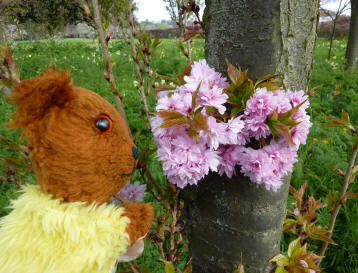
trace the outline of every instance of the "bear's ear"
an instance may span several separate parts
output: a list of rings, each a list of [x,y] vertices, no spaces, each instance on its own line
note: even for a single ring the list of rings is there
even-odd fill
[[[9,124],[16,128],[23,128],[30,124],[42,118],[49,109],[55,106],[62,108],[73,98],[72,80],[68,72],[62,71],[57,72],[53,67],[52,69],[48,69],[39,76],[35,78],[22,81],[16,88],[14,93],[7,99],[14,104],[17,110],[14,114],[17,118]]]

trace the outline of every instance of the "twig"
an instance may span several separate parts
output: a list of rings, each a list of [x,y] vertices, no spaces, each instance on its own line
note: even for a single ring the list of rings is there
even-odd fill
[[[153,191],[151,188],[148,187],[146,188],[153,197],[154,198],[159,202],[162,201],[161,197],[157,196]],[[149,187],[149,185],[146,179],[145,178],[144,173],[141,171],[140,170],[140,174],[145,184],[147,184]]]
[[[189,65],[191,62],[191,40],[187,40],[187,50],[188,52],[187,61]],[[187,12],[185,12],[184,17],[184,30],[187,25],[188,20],[188,16]]]
[[[134,22],[134,14],[133,16],[134,8],[133,1],[129,0],[129,13],[130,37],[130,41],[132,57],[136,65],[136,71],[140,86],[139,85],[139,90],[148,120],[150,120],[149,108],[147,103],[146,96],[144,90],[144,80],[142,74],[142,69],[143,71],[142,65],[139,60],[137,56],[137,53],[134,39],[137,33]]]
[[[133,263],[135,262],[131,262],[129,266],[131,270],[135,273],[141,273],[141,270]]]
[[[91,14],[86,1],[84,4],[84,9],[86,12],[88,17],[94,21],[98,32],[98,36],[101,46],[103,55],[104,69],[104,75],[105,79],[109,82],[112,92],[114,96],[117,109],[119,113],[126,123],[129,133],[130,131],[129,125],[127,120],[122,102],[122,94],[118,90],[114,77],[113,71],[108,48],[108,44],[110,39],[110,33],[108,28],[106,31],[106,35],[105,35],[100,13],[99,7],[98,0],[92,0],[94,15]]]
[[[329,230],[329,235],[328,233],[329,239],[332,235],[332,234],[337,216],[342,205],[343,205],[345,197],[350,181],[352,170],[354,166],[357,155],[358,150],[358,146],[354,145],[352,149],[352,153],[350,159],[349,165],[348,165],[346,173],[344,177],[344,181],[340,196],[331,215],[329,227],[328,232]],[[324,242],[321,248],[319,256],[324,256],[324,254],[327,248],[328,244],[328,242]],[[318,263],[318,267],[319,265],[322,260]]]
[[[159,185],[148,170],[149,169],[145,168],[144,172],[147,177],[152,184],[156,189],[159,195],[162,195],[163,191],[162,193],[162,190]]]

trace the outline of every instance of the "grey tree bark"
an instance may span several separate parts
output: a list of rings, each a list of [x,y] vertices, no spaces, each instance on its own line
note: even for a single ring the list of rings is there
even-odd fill
[[[347,47],[346,52],[346,58],[347,62],[346,69],[355,67],[358,48],[358,0],[351,0],[351,15],[350,28]]]
[[[286,202],[288,193],[289,177],[285,177],[285,183],[277,192],[267,191],[263,186],[252,183],[237,170],[237,175],[230,180],[225,176],[221,177],[216,174],[210,174],[195,187],[188,188],[183,193],[185,204],[184,215],[186,232],[190,241],[190,252],[193,258],[193,273],[232,273],[242,259],[246,273],[262,273],[271,272],[273,268],[269,260],[279,252],[282,224],[286,214]],[[269,73],[280,73],[282,77],[282,84],[286,89],[295,90],[307,89],[312,67],[318,17],[319,0],[206,0],[204,19],[206,34],[206,58],[209,64],[221,73],[226,74],[225,57],[233,64],[249,70],[249,75],[255,79]]]

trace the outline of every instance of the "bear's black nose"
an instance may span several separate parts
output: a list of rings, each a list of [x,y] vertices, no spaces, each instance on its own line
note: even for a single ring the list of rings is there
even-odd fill
[[[137,148],[136,147],[132,147],[132,154],[134,159],[137,160],[139,157],[139,152]]]

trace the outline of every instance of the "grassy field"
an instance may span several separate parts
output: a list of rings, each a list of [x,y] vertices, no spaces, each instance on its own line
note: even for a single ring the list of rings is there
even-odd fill
[[[343,180],[333,169],[334,165],[342,169],[346,168],[352,143],[349,134],[339,129],[322,127],[326,116],[340,116],[341,108],[349,113],[353,124],[358,126],[358,75],[343,72],[345,47],[346,41],[342,40],[335,41],[332,61],[327,61],[328,45],[328,40],[318,40],[315,55],[315,61],[311,81],[311,87],[322,86],[311,99],[310,114],[314,123],[308,138],[307,145],[301,148],[299,152],[300,158],[295,166],[291,184],[297,188],[307,180],[308,185],[307,192],[313,195],[316,199],[321,198],[325,201],[325,197],[329,191],[339,191]],[[65,69],[70,69],[75,85],[85,87],[98,93],[113,103],[114,101],[103,75],[103,65],[98,43],[92,40],[70,39],[72,40],[61,40],[41,41],[36,43],[20,42],[14,49],[14,56],[20,70],[22,80],[32,77],[43,71],[49,63]],[[342,208],[337,221],[333,239],[340,245],[328,247],[327,256],[322,266],[326,268],[325,272],[358,272],[358,199],[348,201]],[[110,49],[116,80],[120,90],[124,96],[124,105],[133,135],[145,126],[141,116],[145,115],[140,101],[140,97],[135,87],[135,68],[130,58],[123,55],[129,52],[129,47],[121,40],[110,41]],[[164,40],[153,54],[152,68],[160,74],[172,76],[185,66],[186,61],[177,48],[174,40]],[[19,139],[19,131],[9,131],[5,125],[9,115],[14,110],[4,100],[4,95],[0,92],[0,133],[16,141]],[[148,243],[144,255],[139,259],[139,263],[144,263],[154,272],[164,272],[162,264],[157,261],[157,253],[156,246]],[[0,182],[0,217],[8,213],[7,207],[9,199],[16,196],[15,187],[8,183]],[[151,171],[160,183],[166,183],[157,160],[152,156],[149,166]],[[196,40],[193,45],[193,55],[194,59],[204,58],[204,40]],[[318,220],[321,225],[327,225],[329,220],[329,210],[324,207]],[[139,146],[144,145],[145,140],[150,136],[150,132],[144,131],[139,140]],[[287,245],[292,236],[284,234],[281,248],[287,249]],[[148,101],[153,111],[155,103],[155,98],[151,96]],[[313,243],[310,248],[318,249],[321,243]],[[351,187],[354,192],[358,192],[358,182]],[[9,155],[8,151],[1,149],[0,155]],[[288,206],[292,206],[293,198],[289,198]],[[133,178],[139,180],[138,174]]]

